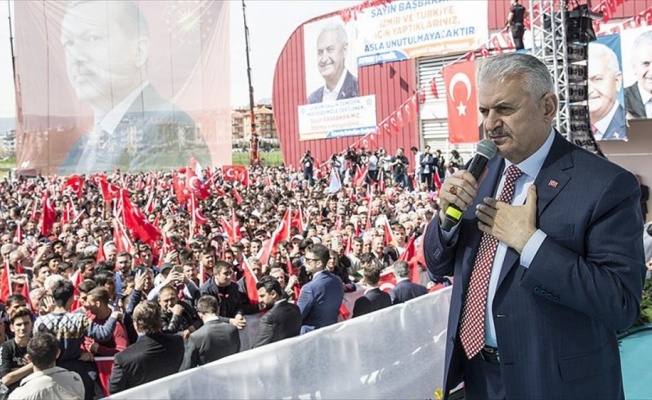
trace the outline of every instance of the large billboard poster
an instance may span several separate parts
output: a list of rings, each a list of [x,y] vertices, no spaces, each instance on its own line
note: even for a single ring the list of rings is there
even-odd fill
[[[482,45],[488,39],[488,6],[486,0],[444,1],[439,0],[394,1],[384,6],[371,8],[358,15],[357,26],[363,41],[362,51],[358,55],[358,65],[363,66],[414,58],[428,55],[464,52]]]
[[[621,43],[619,35],[610,35],[600,37],[595,41],[588,43],[588,105],[592,131],[596,140],[627,140],[627,132],[623,84],[623,72],[621,54]]]
[[[360,44],[356,25],[352,23],[344,24],[341,17],[337,16],[304,25],[305,76],[306,86],[306,104],[298,106],[300,140],[307,140],[364,135],[375,129],[376,125],[375,95],[359,96],[358,71],[356,62]]]
[[[186,165],[192,155],[204,166],[230,162],[230,141],[231,137],[230,118],[229,61],[229,26],[228,1],[74,0],[69,1],[15,1],[16,25],[16,83],[18,114],[17,153],[18,168],[48,174],[92,173],[119,169],[123,171],[144,171],[173,168]]]
[[[620,35],[622,46],[623,74],[625,105],[627,114],[627,118],[640,119],[652,118],[652,26],[643,26],[639,28],[622,30]]]

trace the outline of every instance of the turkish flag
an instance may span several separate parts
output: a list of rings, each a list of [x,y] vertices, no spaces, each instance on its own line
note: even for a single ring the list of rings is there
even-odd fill
[[[258,304],[259,300],[258,292],[256,287],[258,280],[254,273],[252,267],[245,256],[244,261],[243,277],[244,277],[247,295],[250,304],[254,305]]]
[[[48,236],[54,223],[56,220],[56,211],[53,202],[49,197],[49,193],[47,190],[43,199],[41,218],[42,218],[41,232],[44,236]]]
[[[357,166],[356,173],[353,180],[354,186],[358,187],[362,186],[365,182],[368,172],[369,167],[367,164],[365,167],[361,169]]]
[[[81,198],[83,194],[84,179],[81,176],[77,175],[71,175],[66,181],[63,187],[64,190],[69,187],[70,187],[72,191],[76,194],[78,198]]]
[[[105,177],[103,180],[100,176],[99,182],[103,198],[107,202],[113,199],[118,197],[120,189],[118,186],[108,182]]]
[[[5,304],[7,297],[12,296],[12,288],[11,284],[9,264],[8,258],[3,264],[3,269],[2,276],[0,282],[0,299]]]
[[[393,270],[389,270],[389,271],[382,272],[380,275],[379,286],[380,289],[385,292],[389,292],[392,288],[396,286],[396,277]]]
[[[229,165],[227,166],[223,166],[222,169],[225,182],[232,182],[237,181],[241,183],[242,185],[247,186],[249,185],[249,174],[247,169],[245,166],[235,165]]]
[[[450,143],[474,143],[478,141],[478,110],[477,89],[475,83],[475,62],[464,61],[452,64],[445,67],[443,73],[447,97],[449,139]]]
[[[200,179],[192,168],[187,168],[186,173],[186,188],[190,191],[200,200],[204,200],[210,197],[210,193],[208,189],[204,183]]]

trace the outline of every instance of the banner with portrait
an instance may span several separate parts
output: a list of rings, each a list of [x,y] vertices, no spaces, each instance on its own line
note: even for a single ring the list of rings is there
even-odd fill
[[[588,46],[588,105],[592,131],[596,140],[627,140],[627,130],[623,84],[623,66],[621,54],[621,43],[619,35],[600,36],[596,41],[590,42]]]
[[[633,29],[625,29],[620,32],[620,38],[622,45],[623,77],[625,106],[628,119],[648,119],[652,117],[652,26],[646,26],[648,25]]]
[[[300,140],[309,140],[364,135],[375,129],[376,125],[375,95],[359,97],[358,72],[356,59],[361,44],[355,23],[351,22],[345,24],[340,16],[335,16],[304,25],[304,52],[305,62],[306,104],[298,106]]]
[[[112,0],[74,1],[20,1],[15,3],[17,129],[17,163],[20,170],[46,174],[77,174],[107,171],[148,171],[187,166],[192,155],[201,165],[210,166],[231,161],[230,146],[223,145],[231,142],[229,60],[224,54],[229,54],[229,1]]]

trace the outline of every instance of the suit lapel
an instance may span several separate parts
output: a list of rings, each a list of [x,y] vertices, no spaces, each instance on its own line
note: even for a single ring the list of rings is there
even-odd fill
[[[557,133],[549,153],[534,183],[537,190],[537,226],[542,215],[553,200],[567,184],[570,179],[570,175],[565,171],[573,166],[572,159],[570,155],[570,143],[558,133]],[[499,287],[508,273],[517,263],[520,257],[518,252],[509,246],[502,266],[497,285]]]

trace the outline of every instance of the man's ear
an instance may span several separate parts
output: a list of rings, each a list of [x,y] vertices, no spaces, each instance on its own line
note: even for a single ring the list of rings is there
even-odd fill
[[[551,122],[555,117],[558,111],[558,99],[554,93],[547,93],[542,100],[544,109],[544,118],[547,122]]]
[[[139,37],[137,44],[137,56],[135,62],[137,67],[141,68],[146,66],[149,55],[150,45],[150,40],[146,37]]]

